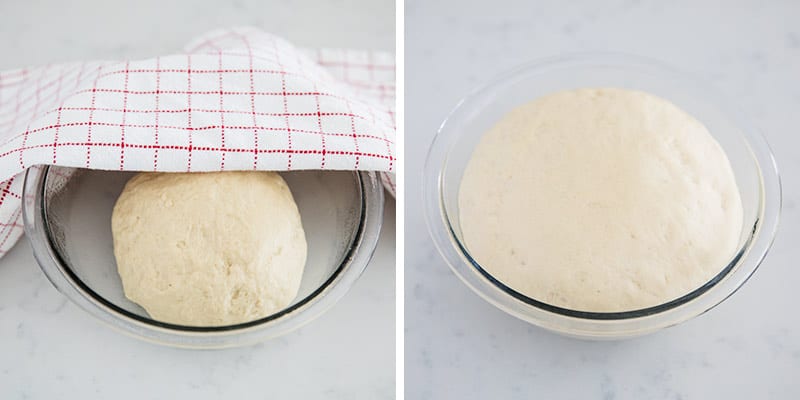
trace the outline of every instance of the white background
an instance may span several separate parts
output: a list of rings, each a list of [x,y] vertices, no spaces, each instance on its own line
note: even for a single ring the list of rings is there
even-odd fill
[[[800,140],[797,132],[800,98],[800,1],[516,1],[496,0],[489,2],[407,0],[406,5],[406,173],[405,364],[406,397],[412,399],[800,399],[800,314],[797,310],[800,279],[798,238],[800,234]],[[508,316],[477,297],[451,273],[430,242],[421,213],[420,179],[425,152],[440,122],[464,94],[499,73],[525,61],[577,51],[617,51],[655,58],[704,78],[739,103],[765,133],[774,150],[784,183],[784,206],[780,230],[773,249],[757,273],[735,296],[702,317],[651,336],[623,342],[588,342],[558,337]]]
[[[295,333],[252,347],[218,351],[193,351],[172,349],[143,343],[101,325],[58,293],[41,273],[24,238],[0,262],[0,399],[102,398],[107,399],[165,399],[270,398],[381,399],[394,397],[395,359],[395,300],[394,200],[387,201],[381,239],[372,263],[350,292],[331,311]],[[305,47],[344,47],[392,51],[394,47],[394,2],[390,0],[285,1],[113,1],[0,1],[0,70],[47,63],[91,59],[141,58],[178,51],[191,38],[218,27],[249,25],[260,27]]]

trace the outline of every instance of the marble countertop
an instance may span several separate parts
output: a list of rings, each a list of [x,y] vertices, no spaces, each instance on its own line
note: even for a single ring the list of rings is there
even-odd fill
[[[794,242],[800,234],[800,137],[795,133],[800,97],[800,30],[797,23],[800,3],[787,1],[641,1],[631,0],[591,1],[494,1],[489,5],[480,2],[407,0],[406,5],[406,182],[419,182],[426,149],[444,116],[471,88],[516,65],[528,60],[578,51],[617,51],[656,58],[702,77],[744,106],[771,143],[782,175],[784,198],[781,226],[772,251],[751,280],[730,299],[701,317],[650,336],[619,342],[589,342],[559,337],[507,315],[480,299],[452,274],[433,246],[423,223],[420,185],[406,185],[405,262],[405,370],[406,396],[410,399],[521,399],[532,398],[653,399],[800,398],[800,319],[795,308],[800,277],[800,247]]]
[[[100,324],[56,291],[37,267],[29,245],[24,238],[0,262],[0,399],[112,398],[117,399],[317,398],[334,399],[393,399],[395,390],[395,204],[390,198],[386,205],[381,239],[373,259],[363,276],[340,302],[319,319],[289,335],[251,347],[214,351],[180,350],[149,344],[123,335]],[[309,47],[344,47],[383,50],[394,49],[394,1],[340,0],[335,2],[234,0],[225,2],[206,0],[111,2],[83,0],[79,1],[7,2],[0,3],[0,69],[74,60],[136,58],[175,51],[193,37],[218,27],[250,25],[281,35],[299,45]]]

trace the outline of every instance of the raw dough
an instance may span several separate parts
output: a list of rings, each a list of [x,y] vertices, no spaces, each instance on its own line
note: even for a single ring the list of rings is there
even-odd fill
[[[513,289],[539,301],[574,310],[601,312],[631,311],[661,304],[686,294],[707,282],[725,267],[737,251],[743,224],[743,208],[732,168],[722,148],[700,122],[666,100],[642,92],[610,88],[563,91],[551,94],[512,110],[482,137],[466,167],[459,193],[460,222],[466,247],[479,264],[490,274]]]
[[[247,322],[270,315],[285,308],[297,295],[306,259],[306,243],[297,206],[285,181],[275,172],[218,172],[214,173],[139,173],[127,183],[113,210],[112,227],[115,256],[126,296],[140,305],[156,320],[190,326],[218,326]]]

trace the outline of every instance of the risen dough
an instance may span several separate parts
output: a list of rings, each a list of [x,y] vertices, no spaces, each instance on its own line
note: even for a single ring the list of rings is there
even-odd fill
[[[642,92],[608,88],[556,92],[512,110],[482,137],[466,168],[459,191],[460,222],[466,247],[487,272],[508,286],[532,298],[568,309],[599,312],[621,312],[658,305],[686,294],[707,282],[727,265],[737,250],[743,223],[743,211],[735,178],[725,153],[701,123],[666,100]]]
[[[126,296],[143,307],[155,320],[193,326],[219,326],[246,322],[267,316],[286,307],[297,295],[306,259],[306,243],[299,213],[287,184],[276,172],[219,172],[215,173],[144,173],[137,175],[127,183],[113,210],[112,225],[115,256]]]

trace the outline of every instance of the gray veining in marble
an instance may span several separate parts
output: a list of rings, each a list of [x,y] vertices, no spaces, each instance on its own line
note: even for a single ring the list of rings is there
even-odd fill
[[[653,335],[623,342],[587,342],[559,337],[508,316],[477,297],[451,273],[430,242],[421,213],[420,185],[406,185],[406,244],[405,368],[406,396],[410,399],[479,399],[576,398],[607,399],[791,399],[800,397],[800,322],[796,308],[800,271],[796,266],[800,248],[794,242],[800,233],[800,137],[795,133],[800,102],[800,2],[788,1],[543,1],[508,1],[477,2],[408,0],[406,6],[406,182],[418,182],[428,144],[446,113],[474,86],[515,65],[533,59],[579,51],[617,51],[656,58],[708,80],[746,109],[773,146],[784,184],[784,207],[779,235],[769,256],[756,274],[736,295],[704,316]]]
[[[393,399],[395,390],[395,249],[394,200],[387,201],[382,236],[371,265],[344,299],[319,319],[289,335],[251,347],[216,351],[187,351],[151,345],[123,335],[100,324],[57,292],[40,271],[24,238],[0,263],[0,399],[106,398],[111,399],[216,399],[220,398],[373,399]],[[350,0],[324,1],[154,1],[118,2],[81,0],[71,1],[0,2],[0,69],[68,60],[143,57],[173,51],[197,35],[214,28],[235,25],[256,25],[305,46],[328,46],[390,50],[394,48],[394,5],[392,1]]]

